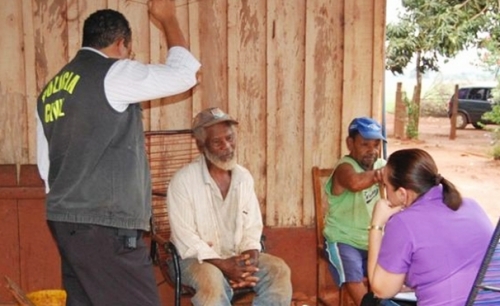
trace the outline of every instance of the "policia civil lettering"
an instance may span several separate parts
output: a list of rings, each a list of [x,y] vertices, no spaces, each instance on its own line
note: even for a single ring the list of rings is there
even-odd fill
[[[52,95],[61,91],[66,91],[67,93],[72,94],[77,84],[80,79],[80,75],[74,73],[69,71],[63,71],[55,77],[46,87],[42,95],[42,101],[44,104],[44,117],[40,118],[46,123],[52,122],[65,115],[63,111],[64,98],[60,98],[54,101],[49,102],[45,104],[47,97],[49,101]]]

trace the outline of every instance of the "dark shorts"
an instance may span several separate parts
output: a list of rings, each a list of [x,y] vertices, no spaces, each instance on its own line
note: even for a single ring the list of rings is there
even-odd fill
[[[334,280],[339,287],[346,282],[362,282],[364,277],[367,276],[367,262],[368,252],[343,243],[330,243],[326,242],[326,248],[327,256],[330,263],[329,268]]]

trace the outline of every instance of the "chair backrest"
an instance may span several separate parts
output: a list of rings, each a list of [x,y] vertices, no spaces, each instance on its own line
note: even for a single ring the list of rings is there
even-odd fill
[[[500,219],[497,224],[489,244],[473,286],[471,290],[466,304],[467,306],[478,305],[500,305]]]
[[[329,273],[329,263],[326,257],[325,244],[325,240],[323,234],[325,216],[328,209],[328,204],[326,194],[324,188],[326,181],[330,176],[334,168],[320,168],[316,166],[312,168],[313,191],[316,222],[316,232],[317,244],[316,248],[317,254],[317,291],[316,293],[318,304],[331,305],[331,293],[335,290],[330,285],[332,282]],[[339,296],[338,294],[339,305],[347,305],[343,296],[348,296],[342,294],[340,289],[338,290]]]
[[[320,168],[316,166],[312,168],[314,199],[315,206],[316,226],[317,248],[322,249],[324,248],[324,239],[323,234],[324,224],[324,220],[328,207],[324,186],[327,180],[333,172],[333,168]]]
[[[146,151],[150,166],[152,186],[152,217],[151,221],[152,233],[156,239],[152,243],[152,254],[166,280],[169,280],[166,264],[166,260],[171,255],[162,247],[157,247],[155,241],[160,240],[164,240],[168,242],[170,238],[170,227],[166,201],[167,187],[172,177],[176,171],[193,160],[199,153],[195,145],[191,130],[163,130],[161,131],[155,131],[145,132]]]

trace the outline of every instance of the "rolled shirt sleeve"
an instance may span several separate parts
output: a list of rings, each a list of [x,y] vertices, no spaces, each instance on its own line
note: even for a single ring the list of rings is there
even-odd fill
[[[105,78],[105,89],[110,105],[118,111],[124,111],[129,104],[151,100],[174,95],[185,92],[197,84],[196,74],[201,65],[197,59],[186,49],[182,47],[172,47],[169,51],[165,64],[144,64],[138,61],[130,60],[118,60],[110,69]]]

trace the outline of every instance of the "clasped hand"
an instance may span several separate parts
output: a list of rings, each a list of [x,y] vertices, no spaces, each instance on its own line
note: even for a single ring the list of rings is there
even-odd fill
[[[258,269],[254,258],[253,258],[248,254],[241,254],[227,259],[228,263],[228,268],[225,273],[229,280],[229,282],[232,288],[252,287],[255,286],[259,279],[258,277],[254,276],[254,273],[260,269]]]

